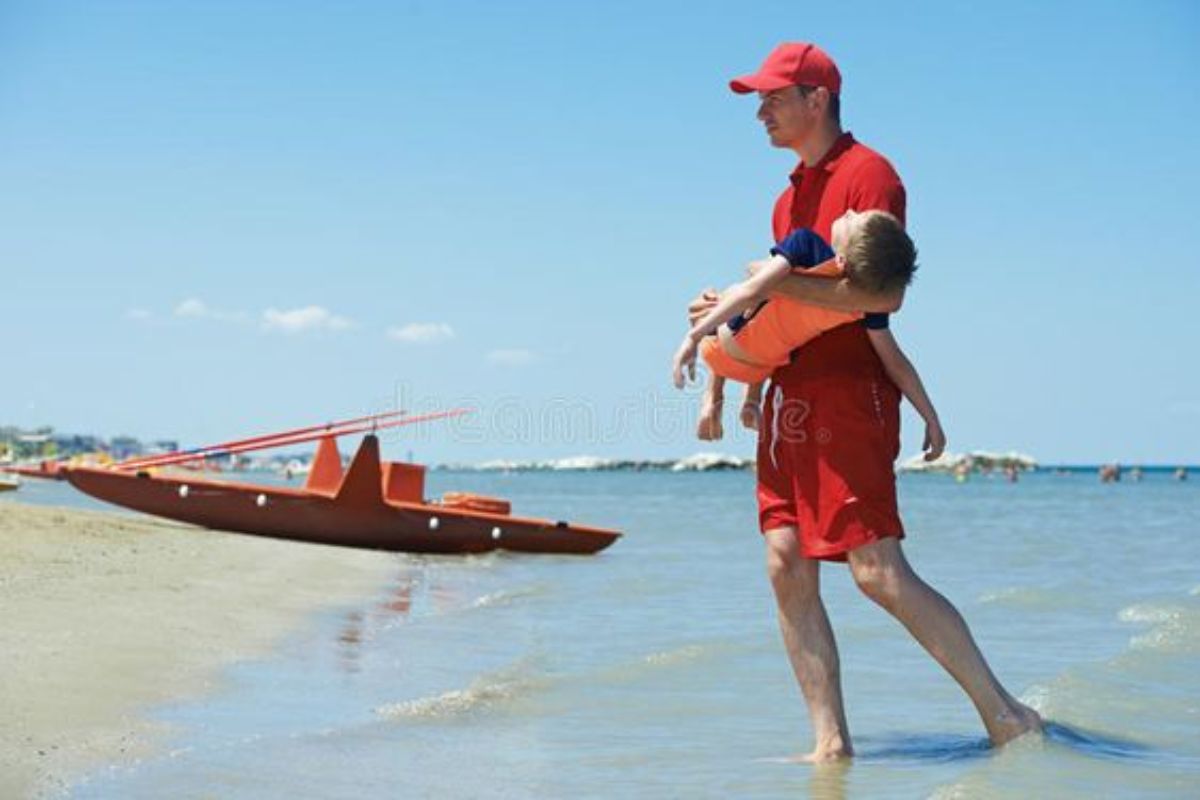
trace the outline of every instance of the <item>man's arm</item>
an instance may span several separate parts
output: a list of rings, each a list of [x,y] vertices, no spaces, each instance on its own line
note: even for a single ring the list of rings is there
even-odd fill
[[[870,312],[891,313],[901,309],[904,296],[903,288],[886,294],[866,291],[853,286],[844,278],[834,280],[824,277],[803,275],[792,272],[772,286],[769,294],[786,296],[807,304],[844,312]],[[759,262],[754,262],[747,268],[752,273]]]

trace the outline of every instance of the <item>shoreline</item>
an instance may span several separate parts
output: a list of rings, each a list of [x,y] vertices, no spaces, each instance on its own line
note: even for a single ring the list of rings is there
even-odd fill
[[[142,715],[159,704],[197,697],[218,687],[223,666],[265,654],[318,611],[367,597],[384,586],[396,563],[394,554],[268,539],[201,529],[140,516],[8,503],[0,506],[0,676],[0,797],[31,797],[66,789],[92,769],[153,754],[167,729]]]

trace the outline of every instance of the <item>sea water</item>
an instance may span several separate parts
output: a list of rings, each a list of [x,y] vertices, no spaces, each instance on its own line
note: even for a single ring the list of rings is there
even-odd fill
[[[151,712],[174,731],[159,755],[134,765],[101,769],[69,791],[77,798],[647,797],[1079,798],[1200,796],[1200,481],[1178,482],[1156,473],[1139,482],[1101,485],[1093,475],[1026,474],[1019,483],[976,477],[961,485],[944,476],[908,475],[899,479],[908,555],[919,573],[959,606],[1000,680],[1052,722],[1047,734],[992,751],[966,697],[894,620],[859,594],[842,565],[824,565],[821,586],[839,642],[849,720],[859,756],[850,764],[816,767],[787,762],[811,744],[807,716],[781,644],[754,516],[753,477],[746,473],[430,473],[430,493],[459,489],[509,497],[518,513],[618,527],[627,536],[594,558],[498,554],[461,558],[380,554],[395,566],[386,591],[319,617],[270,657],[232,667],[215,694]]]

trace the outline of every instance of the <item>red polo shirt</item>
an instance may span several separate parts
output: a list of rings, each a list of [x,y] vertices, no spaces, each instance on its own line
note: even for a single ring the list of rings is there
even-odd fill
[[[790,363],[776,370],[765,402],[757,452],[757,490],[760,530],[795,529],[802,557],[844,561],[849,551],[886,537],[903,537],[904,530],[898,511],[893,463],[899,452],[899,390],[891,383],[870,343],[866,327],[855,321],[828,331],[794,352]],[[847,210],[886,210],[904,219],[905,193],[897,173],[883,157],[855,141],[849,133],[842,135],[816,165],[799,167],[775,208],[774,231],[777,241],[796,228],[812,228],[828,241],[833,221]]]
[[[791,174],[791,184],[776,201],[773,216],[773,233],[777,243],[797,228],[811,228],[827,241],[831,240],[831,224],[846,211],[884,210],[905,221],[906,197],[904,187],[894,168],[883,156],[855,140],[851,133],[847,132],[839,137],[823,158],[811,167],[802,164]],[[801,349],[802,357],[777,370],[773,377],[778,381],[790,383],[802,377],[808,379],[833,373],[861,371],[865,366],[877,371],[882,368],[867,338],[866,330],[860,324],[850,324],[827,332]]]

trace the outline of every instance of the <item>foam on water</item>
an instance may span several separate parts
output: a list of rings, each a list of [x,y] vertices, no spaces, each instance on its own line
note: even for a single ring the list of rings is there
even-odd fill
[[[671,650],[653,653],[645,657],[645,663],[655,666],[669,666],[694,661],[703,656],[706,649],[699,645],[689,645]]]
[[[1155,625],[1150,631],[1130,638],[1130,647],[1136,650],[1159,650],[1185,653],[1200,650],[1200,608],[1177,605],[1139,604],[1123,608],[1117,617],[1123,622]]]
[[[543,674],[539,673],[532,659],[523,659],[501,670],[481,676],[464,689],[447,691],[437,695],[383,705],[374,710],[379,717],[392,720],[433,719],[462,716],[485,710],[491,709],[547,687],[552,682]]]
[[[527,599],[547,594],[547,588],[543,586],[531,586],[509,590],[501,590],[482,595],[470,603],[470,607],[476,609],[506,606]]]
[[[1039,587],[1021,586],[1023,587],[1007,587],[985,592],[979,596],[979,602],[985,604],[993,604],[1006,607],[1031,609],[1048,608],[1060,605],[1064,600],[1061,596],[1049,590]]]

